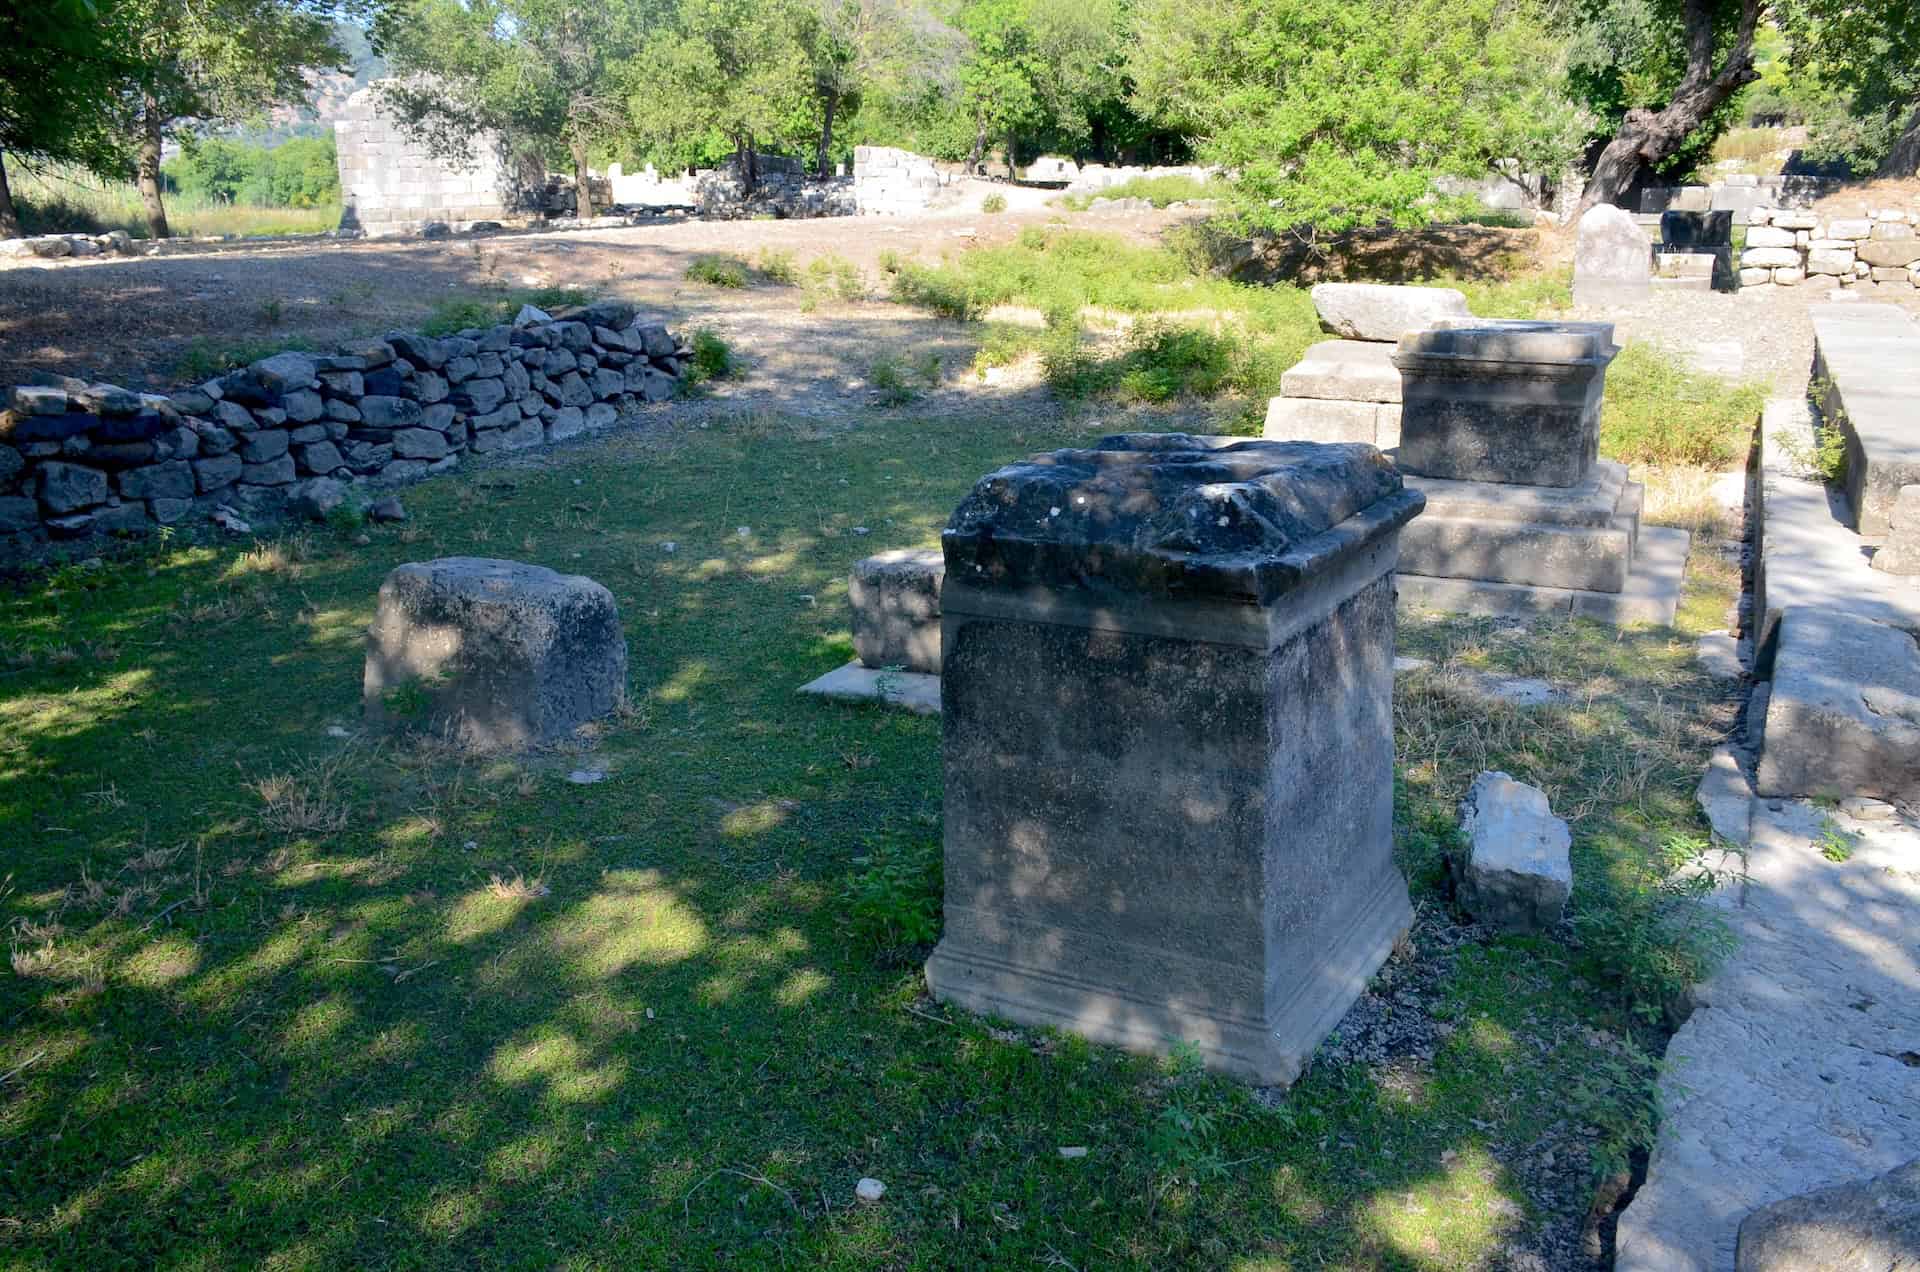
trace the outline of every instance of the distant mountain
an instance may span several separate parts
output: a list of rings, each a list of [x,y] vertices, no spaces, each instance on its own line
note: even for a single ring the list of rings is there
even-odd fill
[[[276,108],[260,123],[221,131],[220,135],[253,144],[272,146],[295,137],[331,135],[333,121],[343,113],[346,101],[353,92],[385,74],[385,62],[372,48],[365,30],[348,22],[336,25],[337,39],[347,55],[347,71],[331,71],[310,77],[310,94],[305,105],[298,108]]]

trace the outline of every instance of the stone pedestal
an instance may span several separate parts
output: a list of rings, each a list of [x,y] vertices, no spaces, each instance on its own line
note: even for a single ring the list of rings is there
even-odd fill
[[[983,478],[955,512],[944,537],[945,934],[926,967],[933,994],[968,1008],[1148,1052],[1193,1041],[1210,1066],[1263,1083],[1292,1082],[1411,922],[1407,892],[1391,856],[1393,575],[1400,529],[1423,504],[1374,447],[1131,434],[1013,464]]]
[[[1577,228],[1575,253],[1574,304],[1585,307],[1633,303],[1647,299],[1651,288],[1651,245],[1630,214],[1609,204],[1597,204],[1582,215]]]
[[[893,550],[863,559],[855,565],[848,582],[853,642],[861,663],[872,669],[898,668],[905,671],[937,675],[940,671],[940,594],[945,568],[941,552],[930,550]]]
[[[1688,543],[1684,532],[1640,529],[1643,491],[1619,464],[1597,458],[1605,368],[1616,353],[1609,324],[1479,320],[1403,338],[1394,359],[1403,376],[1402,432],[1397,457],[1409,486],[1427,495],[1427,510],[1401,537],[1401,599],[1408,607],[1503,613],[1571,613],[1612,622],[1672,622]]]
[[[396,567],[382,584],[368,641],[363,680],[363,712],[370,723],[424,729],[471,750],[489,752],[521,749],[564,740],[580,725],[611,712],[625,700],[627,650],[612,593],[593,580],[523,563],[481,558],[445,558]]]

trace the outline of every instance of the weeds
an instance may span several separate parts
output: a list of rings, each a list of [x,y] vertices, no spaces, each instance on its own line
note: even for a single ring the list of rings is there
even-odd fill
[[[848,906],[848,931],[854,942],[881,953],[930,945],[939,934],[943,880],[940,844],[921,842],[904,845],[882,843],[852,862],[864,869],[848,878],[844,891]]]
[[[1658,1081],[1661,1064],[1627,1037],[1611,1037],[1587,1056],[1572,1092],[1579,1120],[1600,1133],[1589,1154],[1594,1183],[1629,1170],[1636,1155],[1651,1150],[1661,1115]]]
[[[1079,212],[1087,210],[1095,198],[1121,199],[1136,198],[1147,200],[1157,209],[1163,209],[1173,203],[1220,199],[1228,196],[1232,190],[1226,183],[1184,175],[1139,177],[1093,193],[1064,195],[1057,201],[1069,210]]]
[[[692,359],[684,381],[696,385],[733,376],[738,368],[737,359],[728,343],[712,329],[703,327],[695,330],[691,338]]]
[[[423,334],[435,337],[450,335],[462,330],[495,326],[509,321],[524,304],[547,311],[590,303],[593,298],[591,292],[566,286],[524,290],[511,290],[491,295],[471,295],[448,298],[438,302],[419,328]]]
[[[894,352],[882,352],[869,366],[868,381],[877,392],[883,404],[892,407],[905,405],[919,398],[923,391],[939,388],[943,361],[937,351],[928,350],[912,361]]]
[[[981,212],[985,214],[997,214],[1005,212],[1007,205],[1007,200],[1003,195],[996,192],[985,197],[980,206]]]
[[[1821,827],[1814,844],[1825,859],[1836,864],[1848,861],[1853,854],[1855,847],[1855,837],[1840,829],[1830,817],[1823,817]]]
[[[491,875],[487,887],[488,893],[497,899],[510,900],[534,900],[550,895],[550,889],[543,876],[526,877],[518,871],[509,877],[504,877],[497,873]]]
[[[725,289],[740,289],[747,285],[747,265],[737,257],[720,255],[704,255],[695,259],[684,272],[687,280]]]
[[[755,268],[770,281],[783,286],[800,286],[801,274],[792,250],[763,247],[756,258]],[[739,284],[718,284],[725,286],[735,286]],[[694,277],[690,268],[688,276]]]
[[[1168,1081],[1164,1104],[1148,1127],[1147,1150],[1167,1174],[1199,1184],[1217,1179],[1226,1174],[1227,1166],[1218,1146],[1218,1128],[1204,1091],[1204,1060],[1197,1046],[1188,1040],[1173,1043],[1165,1064]]]
[[[1707,840],[1674,832],[1643,862],[1629,865],[1628,878],[1614,887],[1613,894],[1574,917],[1573,926],[1600,983],[1616,986],[1627,1009],[1648,1023],[1660,1020],[1730,949],[1732,937],[1722,921],[1699,904],[1726,880],[1723,873],[1706,867]]]
[[[196,339],[177,355],[170,369],[174,379],[184,382],[201,382],[284,351],[312,350],[312,342],[299,337],[279,337],[216,343],[203,339]]]
[[[342,830],[349,821],[349,811],[335,788],[343,760],[336,758],[312,760],[296,772],[267,775],[248,784],[262,805],[256,817],[264,828],[284,838],[328,835]]]
[[[1735,384],[1688,369],[1676,355],[1641,342],[1627,345],[1607,369],[1600,445],[1603,455],[1626,463],[1687,464],[1723,470],[1744,458],[1753,427],[1766,397],[1765,387],[1757,383]]]

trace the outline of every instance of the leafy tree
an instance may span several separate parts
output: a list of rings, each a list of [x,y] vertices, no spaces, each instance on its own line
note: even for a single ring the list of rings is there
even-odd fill
[[[898,96],[918,91],[949,92],[948,69],[958,59],[965,45],[961,36],[931,11],[908,0],[813,0],[800,10],[796,28],[811,79],[819,131],[814,163],[821,178],[829,175],[835,125],[857,112],[869,94]]]
[[[114,0],[131,33],[132,73],[119,83],[119,106],[114,118],[121,141],[133,152],[135,175],[153,237],[169,234],[163,199],[162,150],[168,138],[180,138],[209,123],[241,121],[276,105],[298,106],[307,99],[309,71],[341,68],[344,56],[335,39],[335,20],[361,12],[358,0],[168,0]]]
[[[1920,172],[1920,54],[1920,5],[1904,0],[1785,0],[1781,20],[1793,45],[1796,68],[1810,74],[1817,82],[1834,90],[1847,104],[1845,113],[1835,112],[1815,129],[1816,151],[1853,160],[1861,169],[1877,165],[1882,176],[1910,176]]]
[[[475,136],[488,132],[551,156],[566,155],[574,172],[577,213],[584,218],[593,215],[588,173],[591,151],[618,136],[627,123],[620,71],[657,19],[645,0],[580,3],[575,0],[414,0],[388,8],[375,32],[392,68],[405,77],[387,88],[382,100],[437,154],[456,160],[470,157]]]
[[[1009,138],[1008,167],[1014,163],[1012,136],[1021,125],[1038,122],[1043,104],[1035,83],[1044,71],[1027,16],[1026,0],[974,0],[960,14],[959,25],[972,46],[960,70],[959,106],[973,126],[973,140],[967,159],[969,170],[977,170],[983,160],[989,139],[996,136]]]
[[[798,0],[681,0],[671,28],[654,38],[628,67],[628,105],[632,134],[644,144],[669,153],[685,153],[720,137],[732,151],[748,189],[758,184],[757,156],[762,145],[801,144],[812,137],[811,108],[817,84],[801,38],[812,16]]]
[[[1237,172],[1244,218],[1257,227],[1301,231],[1336,231],[1366,223],[1423,221],[1435,176],[1480,177],[1518,163],[1523,171],[1556,173],[1575,158],[1592,122],[1567,96],[1562,55],[1531,10],[1496,0],[1140,0],[1128,64],[1137,108],[1159,123],[1196,135],[1201,158]]]
[[[261,206],[313,207],[337,197],[339,192],[335,144],[330,137],[296,138],[271,148],[246,144],[226,138],[210,137],[190,141],[179,156],[165,164],[164,175],[179,192],[206,200]]]
[[[125,12],[112,0],[18,0],[0,8],[0,156],[74,163],[103,172],[115,169],[119,152],[105,123],[119,87],[133,71]],[[7,180],[4,159],[0,157],[0,237],[17,237],[22,230]]]

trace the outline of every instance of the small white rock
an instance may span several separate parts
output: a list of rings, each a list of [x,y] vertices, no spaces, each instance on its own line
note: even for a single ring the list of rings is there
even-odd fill
[[[1871,797],[1855,796],[1843,799],[1840,804],[1841,811],[1858,821],[1877,821],[1889,819],[1896,812],[1892,804]]]
[[[604,781],[608,775],[604,770],[586,769],[577,769],[570,772],[567,780],[571,783],[581,785],[595,784]]]
[[[341,726],[335,725],[329,725],[326,731],[327,736],[334,738],[345,739],[353,736],[351,731]]]
[[[1057,1151],[1062,1158],[1072,1160],[1086,1157],[1089,1150],[1083,1146],[1062,1146]]]
[[[886,1191],[886,1185],[877,1179],[863,1177],[856,1185],[855,1193],[857,1200],[864,1204],[874,1204],[881,1200]]]
[[[745,539],[750,537],[752,532],[750,526],[743,525],[736,528],[736,533],[739,538]]]

